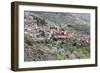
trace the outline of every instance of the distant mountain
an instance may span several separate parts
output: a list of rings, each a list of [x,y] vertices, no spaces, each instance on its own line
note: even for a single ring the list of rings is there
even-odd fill
[[[43,12],[35,11],[31,11],[31,13],[33,13],[37,14],[45,19],[47,19],[57,24],[81,24],[79,23],[84,24],[90,25],[90,14],[86,13],[69,13],[55,12]]]

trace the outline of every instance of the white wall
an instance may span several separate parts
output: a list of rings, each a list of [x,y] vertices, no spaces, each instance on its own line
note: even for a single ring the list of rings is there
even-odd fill
[[[11,41],[9,40],[11,40],[10,36],[11,34],[10,30],[11,32],[11,16],[10,7],[11,9],[10,3],[15,0],[0,0],[0,73],[14,73],[14,72],[10,70],[10,59],[11,59],[10,55],[11,51],[11,47],[10,44],[11,46]],[[75,68],[71,69],[73,68],[67,69],[62,69],[50,70],[46,70],[34,71],[34,73],[58,73],[56,72],[61,73],[67,73],[65,72],[70,73],[99,73],[100,71],[100,63],[99,61],[99,66],[97,67],[79,68]],[[20,0],[23,1],[27,1],[38,2],[53,3],[57,3],[68,4],[72,4],[87,5],[92,5],[97,6],[98,4],[99,10],[100,8],[100,4],[99,6],[100,0]],[[33,73],[33,71],[26,71],[25,73]],[[98,19],[100,19],[100,14],[98,14]],[[98,48],[98,53],[100,50],[100,45]],[[97,37],[100,37],[100,32],[99,34],[98,32],[99,36]],[[100,52],[98,55],[100,56]],[[99,11],[98,13],[100,13],[100,10]],[[100,30],[100,29],[98,30],[99,32]],[[100,39],[100,38],[98,39],[99,41]],[[99,21],[98,24],[100,23]],[[100,25],[98,25],[99,26],[100,28]],[[99,60],[100,62],[100,57]],[[25,72],[21,72],[23,73]],[[99,42],[100,44],[100,41]]]

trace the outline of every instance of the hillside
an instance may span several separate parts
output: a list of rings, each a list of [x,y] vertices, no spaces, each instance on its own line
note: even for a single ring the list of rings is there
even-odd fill
[[[40,61],[53,60],[76,59],[86,59],[90,57],[90,16],[89,14],[81,13],[71,13],[53,12],[45,12],[29,11],[25,11],[24,14],[24,19],[25,27],[24,29],[25,33],[25,38],[24,46],[25,44],[24,50],[25,52],[24,57],[25,61]]]

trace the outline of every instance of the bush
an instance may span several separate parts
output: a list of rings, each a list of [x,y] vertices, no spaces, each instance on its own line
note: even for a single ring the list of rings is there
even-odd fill
[[[25,34],[24,38],[25,42],[26,43],[31,46],[33,45],[33,41],[31,36],[29,34]]]
[[[60,53],[57,53],[57,58],[58,60],[62,60],[66,59],[66,55],[62,52],[58,52]]]

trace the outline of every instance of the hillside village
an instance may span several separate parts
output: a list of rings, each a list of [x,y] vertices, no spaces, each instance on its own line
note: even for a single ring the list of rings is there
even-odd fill
[[[89,58],[90,54],[89,56],[90,52],[89,54],[90,48],[89,49],[90,41],[90,36],[89,32],[83,33],[84,31],[81,32],[74,29],[75,30],[69,30],[64,28],[68,26],[72,28],[72,26],[70,25],[66,25],[66,26],[62,23],[63,24],[58,24],[58,23],[54,21],[50,21],[46,16],[44,18],[43,15],[47,13],[41,14],[42,15],[35,13],[37,12],[28,12],[26,11],[24,15],[24,22],[25,26],[24,27],[25,41],[24,46],[25,44],[25,50],[24,48],[25,53],[24,57],[25,61],[39,61],[52,60],[56,60],[73,59],[78,59],[85,58],[83,59]],[[82,19],[81,21],[83,22]],[[84,23],[86,23],[85,21]]]

